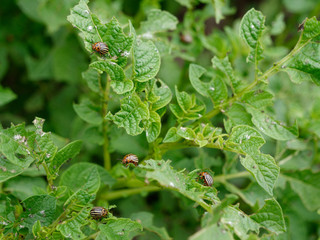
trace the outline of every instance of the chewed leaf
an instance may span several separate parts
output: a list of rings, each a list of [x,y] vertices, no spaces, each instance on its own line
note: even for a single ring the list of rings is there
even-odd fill
[[[178,24],[178,19],[173,15],[166,11],[162,11],[158,9],[154,9],[150,11],[149,12],[147,16],[147,21],[141,22],[140,32],[145,33],[150,33],[159,32],[176,29],[176,25]]]
[[[127,97],[121,100],[121,110],[115,114],[113,116],[110,112],[106,117],[114,122],[118,127],[124,127],[128,134],[132,135],[136,135],[140,134],[144,130],[140,126],[141,121],[149,118],[149,112],[147,104],[141,101],[141,100],[137,95],[133,94],[133,95]]]
[[[315,16],[310,19],[306,19],[304,23],[303,24],[303,31],[302,42],[309,41],[307,40],[312,40],[317,37],[320,36],[320,23]]]
[[[134,64],[133,68],[134,74],[134,78],[136,81],[143,82],[147,81],[155,77],[157,74],[159,70],[160,66],[160,54],[158,50],[152,41],[147,41],[147,42],[137,39],[137,41],[133,48],[134,56]]]
[[[111,79],[111,86],[116,93],[119,94],[123,94],[133,89],[133,82],[129,79],[127,79],[123,70],[120,66],[116,64],[112,61],[107,60],[105,61],[97,61],[90,64],[90,67],[94,68],[98,70],[107,72],[109,75]]]
[[[264,22],[265,22],[265,18],[261,12],[254,9],[251,9],[246,13],[241,21],[240,26],[240,34],[243,39],[249,45],[250,49],[250,53],[248,56],[247,61],[256,63],[264,57],[262,57],[263,49],[260,42],[262,34],[263,31],[265,27]]]

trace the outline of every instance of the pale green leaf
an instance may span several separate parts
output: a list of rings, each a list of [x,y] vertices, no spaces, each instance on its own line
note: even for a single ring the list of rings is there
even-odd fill
[[[82,145],[82,141],[79,141],[79,140],[70,143],[62,148],[57,152],[52,160],[49,165],[49,170],[51,174],[58,172],[63,163],[73,158],[80,152]]]
[[[152,90],[155,96],[159,97],[158,98],[155,102],[152,102],[152,110],[154,110],[154,111],[164,107],[170,102],[172,98],[172,94],[170,89],[163,81],[159,80],[155,81],[155,82]],[[157,83],[158,82],[161,84],[158,88]]]
[[[273,99],[274,95],[269,92],[264,90],[255,90],[257,91],[252,91],[248,92],[242,97],[242,101],[249,104],[254,107],[258,109],[261,109],[267,106],[269,106],[273,104]]]
[[[186,8],[191,8],[192,6],[192,1],[194,0],[174,0],[179,3],[183,6],[188,7]]]
[[[110,112],[106,117],[114,122],[118,127],[124,127],[128,134],[132,135],[136,135],[141,134],[143,130],[140,126],[140,122],[149,118],[149,112],[147,104],[141,101],[141,100],[137,95],[133,94],[133,95],[126,97],[121,100],[121,110],[115,114],[113,116]]]
[[[194,140],[196,137],[196,135],[193,129],[185,127],[181,127],[177,129],[177,134],[181,137],[188,140]]]
[[[214,239],[217,240],[232,240],[234,239],[233,236],[227,229],[220,225],[214,224],[215,225],[213,225],[203,228],[199,231],[192,235],[189,239],[192,240],[205,240],[212,239],[214,235]]]
[[[263,226],[265,228],[277,234],[282,233],[286,231],[286,227],[281,207],[278,202],[274,199],[272,198],[273,199],[269,199],[265,200],[265,205],[256,213],[252,215],[251,216],[251,220],[252,219]]]
[[[163,142],[167,143],[165,142],[176,142],[180,140],[181,138],[177,133],[177,128],[175,127],[171,127],[168,131],[163,141]]]
[[[97,61],[90,64],[90,67],[94,68],[101,71],[107,72],[110,77],[111,81],[111,86],[116,93],[119,94],[123,94],[133,89],[133,82],[129,79],[127,79],[124,72],[122,68],[114,62],[109,60],[104,60],[106,61]]]
[[[161,32],[169,30],[173,30],[176,29],[176,25],[178,24],[178,19],[173,15],[166,11],[162,11],[158,9],[152,9],[152,10],[148,12],[146,21],[141,22],[140,31],[140,32],[145,33],[150,33]]]
[[[298,137],[298,130],[296,125],[295,125],[291,127],[287,127],[282,123],[279,122],[275,120],[270,116],[264,112],[249,105],[245,105],[248,112],[252,115],[252,121],[255,126],[262,132],[268,136],[274,139],[279,140],[290,140]]]
[[[315,16],[309,19],[308,18],[304,21],[303,26],[303,30],[302,37],[301,41],[304,42],[310,40],[311,40],[320,36],[320,23]],[[319,42],[318,43],[319,45]]]
[[[75,104],[74,102],[73,106],[75,111],[80,118],[85,121],[92,124],[97,125],[101,124],[103,119],[100,112],[99,113],[100,110],[98,106],[94,106],[92,102],[88,99],[84,98],[86,99],[82,99],[79,104]]]
[[[137,39],[136,43],[135,43],[133,48],[134,58],[133,73],[134,71],[134,80],[141,82],[144,82],[149,80],[155,77],[157,74],[159,70],[160,66],[160,54],[158,50],[152,41],[144,41]]]
[[[228,81],[228,83],[236,94],[240,89],[240,83],[241,83],[234,75],[234,71],[229,60],[229,58],[227,55],[224,59],[220,59],[215,56],[211,61],[212,61],[213,67],[218,69],[227,77]]]
[[[97,93],[101,92],[100,91],[100,83],[101,79],[100,78],[100,74],[95,69],[89,68],[88,70],[82,73],[82,76],[84,80],[86,80],[87,83],[89,88],[93,91]]]
[[[205,83],[200,80],[200,78],[205,72],[206,74],[206,69],[201,66],[194,64],[190,64],[189,69],[189,75],[190,81],[194,89],[199,92],[202,96],[206,96],[207,97],[209,96],[208,91],[208,83]]]
[[[179,92],[177,86],[175,86],[175,92],[177,100],[178,103],[182,110],[186,113],[187,113],[189,109],[193,106],[192,103],[192,96],[187,93],[183,91],[181,92]]]
[[[249,45],[250,49],[250,53],[248,56],[247,61],[256,63],[264,57],[262,57],[263,49],[261,43],[261,39],[262,33],[265,27],[264,22],[265,22],[265,18],[263,14],[259,11],[254,10],[256,9],[250,9],[244,16],[241,21],[240,26],[240,35],[245,42]]]
[[[100,232],[96,239],[99,240],[127,240],[131,239],[129,235],[133,232],[138,232],[142,231],[143,228],[142,228],[141,224],[136,221],[132,221],[131,219],[121,218],[113,218],[108,220],[106,224],[103,224],[99,225]]]

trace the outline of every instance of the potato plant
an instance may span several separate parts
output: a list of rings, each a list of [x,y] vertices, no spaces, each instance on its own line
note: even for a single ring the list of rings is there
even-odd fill
[[[0,239],[187,239],[193,240],[222,239],[319,239],[320,179],[319,165],[320,109],[320,23],[315,16],[306,17],[292,33],[296,42],[286,40],[285,20],[280,13],[270,25],[262,11],[251,8],[240,19],[221,28],[214,25],[209,33],[204,25],[211,17],[218,25],[231,11],[223,0],[203,1],[200,7],[196,1],[176,1],[186,8],[182,19],[160,8],[160,1],[143,1],[135,17],[112,13],[119,8],[118,2],[80,0],[67,3],[60,1],[42,4],[33,9],[31,1],[16,1],[24,13],[47,25],[47,29],[56,45],[52,51],[45,44],[43,49],[34,47],[41,57],[37,60],[30,56],[25,57],[29,80],[39,83],[41,93],[27,106],[43,101],[41,108],[45,108],[45,94],[49,94],[48,107],[52,110],[47,127],[44,117],[34,117],[34,122],[5,124],[0,128]],[[40,84],[42,80],[52,78],[67,83],[64,93],[57,95],[49,90],[52,83]],[[5,105],[19,97],[9,88],[0,88],[0,104]],[[126,154],[134,154],[134,160],[122,159]],[[69,131],[69,138],[61,136],[63,131]],[[61,21],[50,22],[50,16]]]

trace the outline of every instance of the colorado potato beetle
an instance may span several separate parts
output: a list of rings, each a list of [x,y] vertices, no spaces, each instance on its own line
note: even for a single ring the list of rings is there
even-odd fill
[[[94,219],[99,219],[104,217],[108,214],[108,210],[102,207],[93,207],[90,212],[91,217]]]
[[[109,52],[109,48],[108,48],[107,44],[106,44],[102,42],[97,42],[93,44],[92,45],[92,50],[100,54],[100,56],[103,56]]]
[[[128,154],[123,158],[122,163],[127,166],[130,163],[134,164],[136,166],[138,165],[138,161],[139,161],[137,156],[133,154]]]
[[[200,179],[202,179],[205,186],[212,186],[213,184],[213,180],[212,176],[208,173],[203,171],[204,172],[200,172],[199,175]]]

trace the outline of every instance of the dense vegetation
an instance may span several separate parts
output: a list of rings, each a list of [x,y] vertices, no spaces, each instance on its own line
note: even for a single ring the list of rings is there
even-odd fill
[[[317,19],[320,12],[320,3],[316,0],[258,1],[253,5],[223,0],[116,0],[68,0],[18,0],[1,2],[0,17],[0,109],[0,239],[189,239],[193,240],[208,239],[320,239],[320,163],[319,152],[320,124],[320,23]],[[139,164],[124,164],[120,161],[128,154],[138,155]],[[108,48],[108,54],[96,47]]]

